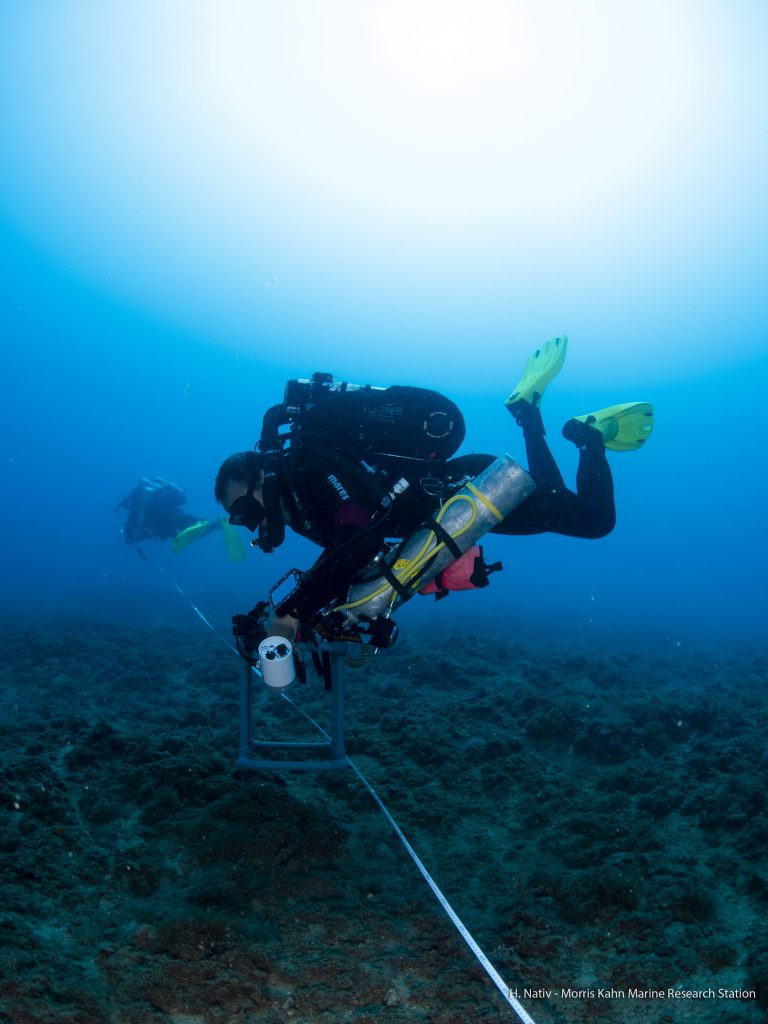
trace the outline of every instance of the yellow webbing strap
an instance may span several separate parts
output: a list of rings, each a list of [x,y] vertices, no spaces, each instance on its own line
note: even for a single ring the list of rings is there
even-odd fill
[[[480,491],[470,481],[465,486],[476,498],[480,500],[496,519],[500,522],[505,518],[492,502]]]

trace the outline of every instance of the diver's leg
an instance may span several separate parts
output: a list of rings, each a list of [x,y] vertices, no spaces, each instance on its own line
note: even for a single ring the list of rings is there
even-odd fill
[[[616,519],[613,477],[608,461],[603,436],[599,430],[585,423],[569,420],[563,428],[563,435],[579,448],[579,461],[576,480],[578,497],[587,503],[587,520],[586,525],[591,531],[593,536],[604,536],[614,528]]]
[[[528,464],[528,471],[538,487],[560,488],[565,489],[565,484],[559,469],[550,450],[545,438],[546,433],[539,408],[525,401],[519,401],[509,408],[512,415],[523,432]]]
[[[565,435],[580,448],[576,494],[567,488],[546,442],[540,411],[529,403],[521,402],[514,407],[523,409],[519,422],[523,429],[530,474],[537,485],[536,490],[516,507],[503,521],[492,528],[491,533],[506,535],[532,535],[547,532],[582,538],[597,538],[609,534],[615,525],[613,481],[601,434],[585,424],[579,424],[585,429],[578,438]],[[450,487],[466,477],[474,477],[494,461],[494,456],[477,453],[452,459],[446,465],[445,481]]]
[[[549,532],[581,538],[600,538],[610,533],[615,524],[615,508],[612,476],[600,432],[584,424],[578,424],[585,429],[576,437],[566,436],[580,448],[576,494],[567,488],[544,439],[543,425],[537,408],[527,406],[523,428],[530,465],[529,471],[537,485],[536,490],[510,513],[504,520],[492,529],[493,533],[512,535],[527,535]]]

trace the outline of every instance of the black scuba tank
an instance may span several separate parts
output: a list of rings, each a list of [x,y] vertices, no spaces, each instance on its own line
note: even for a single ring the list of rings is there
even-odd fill
[[[413,386],[395,385],[384,387],[337,382],[328,373],[315,373],[309,380],[295,379],[287,383],[284,396],[285,413],[294,437],[338,448],[348,453],[385,455],[425,461],[444,461],[454,454],[466,436],[464,418],[456,404],[438,392]]]

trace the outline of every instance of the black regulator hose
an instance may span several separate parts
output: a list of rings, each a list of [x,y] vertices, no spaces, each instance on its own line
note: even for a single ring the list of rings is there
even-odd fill
[[[258,446],[264,455],[264,476],[262,491],[265,518],[259,528],[258,537],[258,544],[262,551],[271,553],[284,542],[285,529],[280,498],[280,467],[282,439],[279,433],[280,427],[289,423],[287,406],[283,403],[269,408],[263,418],[262,431]]]
[[[280,498],[279,465],[280,454],[275,452],[267,452],[265,456],[263,485],[262,492],[265,517],[259,528],[258,539],[258,544],[262,551],[271,553],[282,544],[285,538],[285,529]]]

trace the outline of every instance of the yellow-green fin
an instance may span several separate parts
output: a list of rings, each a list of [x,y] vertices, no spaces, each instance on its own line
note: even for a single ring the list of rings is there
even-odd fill
[[[213,521],[202,520],[184,529],[174,537],[171,546],[173,552],[177,553],[219,527],[218,521]]]
[[[508,408],[520,401],[526,401],[535,406],[539,405],[546,387],[560,371],[565,361],[568,341],[567,336],[561,336],[549,340],[528,357],[521,379],[504,402]]]
[[[239,535],[233,526],[229,522],[227,517],[222,516],[219,521],[225,546],[229,559],[233,561],[242,561],[246,555],[246,549]]]
[[[622,452],[637,450],[643,446],[652,432],[654,424],[654,413],[652,404],[640,402],[641,403],[625,403],[604,408],[595,412],[573,417],[599,430],[602,435],[605,447],[613,451]]]

